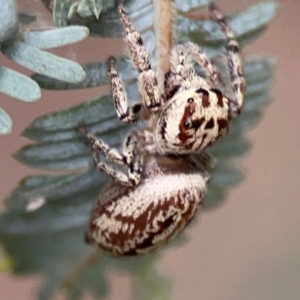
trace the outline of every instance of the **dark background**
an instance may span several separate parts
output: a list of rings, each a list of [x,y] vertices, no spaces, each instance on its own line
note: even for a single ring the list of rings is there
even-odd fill
[[[248,134],[253,143],[253,149],[240,162],[248,177],[236,188],[231,189],[227,201],[216,209],[202,215],[196,224],[189,229],[187,235],[189,240],[184,246],[165,251],[159,263],[161,271],[169,275],[173,285],[173,299],[230,300],[298,300],[300,293],[299,279],[300,275],[300,203],[299,199],[300,155],[299,121],[300,105],[299,95],[300,55],[299,51],[300,43],[299,35],[300,27],[300,1],[294,0],[287,1],[281,0],[282,4],[278,15],[264,35],[246,49],[245,54],[265,53],[274,55],[278,61],[276,80],[273,91],[275,101],[267,108],[260,125]],[[0,193],[0,212],[3,208],[3,199],[23,176],[40,171],[27,168],[15,161],[10,155],[27,143],[26,139],[20,136],[21,131],[41,114],[64,108],[97,96],[104,89],[96,88],[85,91],[51,92],[43,91],[43,99],[33,103],[26,103],[1,95],[0,104],[13,118],[14,126],[12,134],[0,138],[1,150],[0,168],[1,172]],[[105,42],[105,50],[99,39],[91,38],[79,44],[58,50],[57,53],[81,62],[103,60],[110,54],[119,54],[122,48],[120,41]],[[28,300],[32,298],[42,279],[37,277],[18,278],[8,274],[0,274],[0,299],[6,300],[17,299]],[[130,279],[111,272],[112,293],[108,299],[130,300]],[[224,0],[218,2],[227,13],[249,6],[258,1],[246,0]],[[0,61],[7,66],[14,65],[0,54]],[[38,1],[19,1],[25,8]],[[41,12],[45,12],[42,6],[38,6]]]

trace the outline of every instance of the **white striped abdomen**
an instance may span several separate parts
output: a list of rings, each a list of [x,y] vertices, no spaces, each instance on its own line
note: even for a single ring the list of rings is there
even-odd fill
[[[112,182],[108,184],[101,193],[96,204],[93,209],[89,226],[87,233],[87,240],[114,255],[134,255],[147,253],[153,250],[159,246],[166,243],[184,228],[194,216],[197,210],[201,204],[206,191],[206,183],[207,177],[187,160],[184,158],[170,158],[158,156],[146,158],[141,182],[138,186],[129,188]]]

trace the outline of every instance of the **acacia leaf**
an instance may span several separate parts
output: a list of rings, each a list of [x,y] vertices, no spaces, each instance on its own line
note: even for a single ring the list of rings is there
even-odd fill
[[[78,83],[68,83],[64,82],[48,77],[38,74],[34,74],[32,77],[42,88],[52,90],[57,90],[78,89],[94,87],[103,85],[108,84],[107,67],[106,62],[91,62],[82,66],[86,74],[86,78],[82,81]],[[121,57],[116,60],[116,68],[120,73],[120,75],[124,81],[132,80],[137,77],[137,73],[132,64],[126,57]]]
[[[28,77],[6,67],[0,66],[0,91],[10,96],[18,99],[23,101],[30,102],[38,100],[41,96],[41,91],[37,83]]]
[[[102,0],[88,0],[91,11],[93,12],[97,20],[98,19],[99,19],[100,14],[102,10],[103,5]]]
[[[116,115],[111,97],[107,95],[94,100],[74,107],[70,109],[48,114],[37,119],[23,132],[23,135],[40,142],[36,144],[28,145],[19,150],[14,156],[18,160],[27,165],[34,167],[49,169],[66,169],[71,170],[91,166],[91,161],[90,151],[83,142],[83,137],[76,129],[79,127],[87,127],[92,132],[96,132],[98,137],[105,139],[107,143],[113,147],[118,147],[124,136],[128,130],[128,126],[119,120]]]
[[[6,1],[1,0],[1,6],[0,17],[4,20],[0,26],[0,33],[1,51],[10,59],[34,71],[40,72],[47,75],[52,76],[60,80],[64,80],[70,82],[76,82],[80,81],[85,77],[85,73],[80,65],[74,62],[61,58],[49,53],[36,49],[39,47],[43,48],[61,46],[81,40],[88,36],[88,29],[77,26],[68,28],[37,32],[19,32],[18,17],[16,13],[15,0],[10,0]],[[37,100],[41,97],[41,92],[39,87],[36,82],[25,76],[5,67],[0,66],[0,91],[12,97],[29,102]],[[32,22],[36,17],[20,13],[19,17],[23,19],[20,21],[26,24]]]
[[[115,38],[119,37],[123,37],[124,33],[123,27],[121,24],[118,11],[114,8],[100,15],[99,19],[84,24],[89,28],[91,33],[98,36],[105,37]],[[149,29],[153,24],[153,5],[147,0],[141,1],[131,1],[128,3],[126,3],[126,10],[130,16],[136,28],[139,28],[139,33],[143,33]],[[75,23],[78,21],[76,19]],[[73,22],[70,23],[73,24]],[[109,24],[109,26],[106,25]]]
[[[105,182],[107,182],[107,178],[102,174],[93,169],[91,169],[86,172],[56,176],[52,175],[41,175],[25,177],[13,191],[6,201],[7,208],[11,211],[21,212],[28,211],[28,208],[32,202],[40,198],[43,198],[47,204],[56,202],[60,206],[64,200],[64,205],[67,203],[74,205],[73,199],[78,195],[82,198],[86,197],[90,190],[99,191]],[[87,202],[86,198],[83,202]]]
[[[11,118],[5,110],[3,110],[0,106],[0,135],[9,134],[11,132],[12,128],[12,122]]]
[[[1,49],[2,53],[12,60],[25,67],[29,69],[45,75],[65,81],[70,82],[79,82],[85,78],[85,73],[81,66],[74,62],[67,59],[62,58],[55,55],[38,49],[34,47],[18,41],[14,41],[14,42],[3,45]]]
[[[76,6],[76,12],[80,17],[85,18],[91,18],[93,15],[93,8],[89,0],[82,0],[78,3],[74,3]],[[70,12],[69,10],[69,14],[70,16]],[[99,16],[98,14],[97,19]]]
[[[71,0],[54,0],[54,6],[53,15],[53,19],[57,27],[63,27],[68,25],[68,14],[71,4]]]
[[[58,136],[57,140],[60,140],[59,135],[69,133],[69,138],[79,138],[80,134],[76,132],[76,128],[84,126],[89,127],[91,131],[98,130],[98,134],[103,134],[118,127],[122,128],[127,125],[120,122],[116,116],[116,112],[115,112],[112,99],[110,95],[106,95],[98,98],[99,99],[92,100],[59,112],[55,112],[47,114],[36,119],[32,124],[27,127],[23,133],[23,135],[34,140],[45,140],[47,134],[57,134]]]
[[[31,31],[33,32],[27,31],[22,34],[22,41],[26,44],[41,49],[45,49],[58,47],[78,42],[84,39],[89,35],[89,31],[86,27],[82,26],[68,26],[70,27],[59,28],[43,31]]]
[[[0,43],[4,42],[5,41],[18,33],[19,29],[18,14],[17,16],[16,10],[16,6],[15,1],[11,0],[0,0],[0,21],[1,19],[0,28]]]
[[[179,12],[183,12],[186,13],[194,11],[206,6],[210,3],[210,0],[189,0],[183,1],[179,0],[175,0],[176,7]]]
[[[43,75],[37,74],[32,75],[32,78],[39,84],[41,88],[51,90],[59,90],[78,89],[89,88],[103,85],[108,84],[107,67],[106,62],[91,62],[84,65],[83,66],[86,76],[84,80],[80,82],[76,83],[69,83],[60,81]],[[135,81],[138,77],[137,71],[128,57],[123,56],[116,59],[116,68],[120,76],[124,82],[128,82]],[[147,31],[141,35],[148,52],[150,55],[150,59],[153,60],[154,56],[154,50],[155,40],[153,32]],[[136,94],[132,93],[129,97],[136,100]]]
[[[275,1],[265,1],[253,6],[247,10],[233,15],[229,17],[229,22],[242,45],[246,45],[259,35],[275,15],[278,9],[278,3]],[[202,46],[211,57],[221,53],[221,47],[225,38],[218,25],[215,21],[209,20],[199,21],[193,20],[183,16],[178,16],[177,33],[180,43],[188,40],[192,40]],[[71,84],[63,82],[38,74],[33,75],[33,79],[37,81],[42,88],[59,90],[74,89],[99,86],[107,83],[106,66],[104,61],[99,63],[89,63],[84,66],[87,75],[86,79],[79,83]],[[136,26],[141,29],[138,31],[141,33],[147,49],[150,54],[154,53],[153,45],[155,44],[154,35],[147,30],[152,24],[152,16],[150,13],[149,20],[143,15],[154,8],[146,0],[142,3],[139,3],[137,8],[132,2],[126,4],[126,8],[131,15]],[[123,36],[123,28],[120,23],[118,12],[114,8],[102,15],[100,19],[95,23],[88,24],[92,34],[97,34],[103,37],[118,37]],[[123,65],[118,68],[125,82],[128,77],[132,78],[136,77],[136,73],[131,63],[127,61],[127,68]],[[204,2],[194,1],[184,4],[182,9],[186,9],[202,5],[205,1]],[[251,21],[247,20],[257,20],[257,22]],[[104,24],[109,22],[110,26]]]
[[[264,29],[276,15],[279,5],[276,1],[268,0],[270,1],[264,1],[257,4],[244,11],[232,15],[228,18],[228,22],[239,42],[243,45],[247,44],[260,35]],[[193,41],[202,46],[219,46],[223,44],[226,38],[217,23],[212,20],[203,20],[199,21],[182,16],[178,16],[177,21],[178,35],[181,41]]]

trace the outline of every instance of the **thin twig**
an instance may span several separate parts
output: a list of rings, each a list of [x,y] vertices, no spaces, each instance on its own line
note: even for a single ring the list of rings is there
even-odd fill
[[[69,273],[62,282],[61,286],[61,290],[63,290],[66,292],[70,291],[80,276],[82,274],[92,267],[93,266],[98,262],[100,258],[102,253],[99,249],[95,249],[92,253],[77,264]]]
[[[157,72],[158,82],[160,87],[163,87],[164,75],[169,69],[169,57],[170,51],[172,47],[173,41],[173,29],[172,27],[174,15],[175,10],[172,4],[172,0],[154,0],[154,32],[156,40],[156,52]]]

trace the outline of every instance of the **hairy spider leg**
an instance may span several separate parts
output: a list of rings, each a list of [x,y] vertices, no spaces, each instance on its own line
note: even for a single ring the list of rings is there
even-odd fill
[[[128,102],[126,92],[123,87],[122,82],[115,68],[115,57],[109,57],[107,61],[107,69],[111,87],[113,100],[115,109],[120,120],[124,122],[137,122],[140,117],[140,112],[142,107],[141,103],[137,103],[132,105],[133,106],[128,106]]]
[[[122,4],[119,4],[118,7],[121,18],[125,32],[125,39],[129,49],[131,57],[136,68],[139,73],[140,90],[145,106],[151,111],[157,111],[161,105],[161,99],[156,76],[155,75],[153,70],[152,70],[148,55],[142,39],[138,32],[137,32],[130,19],[127,13],[125,12]]]
[[[128,134],[123,143],[123,148],[121,154],[116,148],[110,148],[109,145],[102,140],[97,138],[96,136],[89,132],[84,132],[92,148],[93,154],[93,158],[96,166],[98,170],[105,173],[111,177],[115,181],[123,185],[128,186],[133,186],[137,185],[140,181],[142,171],[143,167],[143,158],[137,151],[137,139],[134,131]],[[128,175],[124,174],[122,171],[115,169],[111,166],[99,160],[99,154],[103,154],[108,160],[116,163],[126,165],[128,168]]]
[[[218,74],[216,69],[214,65],[210,61],[204,51],[195,44],[191,42],[188,42],[182,45],[176,45],[172,48],[171,53],[171,57],[170,61],[171,65],[171,71],[177,76],[182,77],[189,70],[190,66],[188,66],[186,61],[188,56],[191,56],[195,62],[197,62],[204,70],[209,78],[208,83],[210,87],[215,86],[216,80],[218,78]]]
[[[235,96],[234,101],[230,100],[230,117],[233,118],[239,115],[243,106],[244,100],[244,96],[246,85],[245,79],[243,74],[242,61],[239,46],[234,34],[232,30],[225,20],[217,5],[212,1],[209,6],[209,11],[211,12],[212,16],[219,24],[222,30],[226,36],[226,46],[228,63],[230,71],[232,86]]]
[[[215,66],[211,63],[204,51],[195,44],[191,42],[186,42],[188,43],[176,45],[172,48],[170,56],[170,71],[166,74],[165,79],[164,85],[165,93],[165,100],[171,99],[178,89],[187,90],[193,88],[201,88],[210,89],[214,87],[217,79],[220,75],[217,70]],[[193,68],[191,68],[191,62],[195,62],[199,64],[204,70],[207,76],[208,80],[205,79],[196,74]]]

